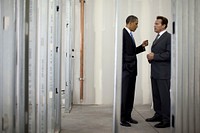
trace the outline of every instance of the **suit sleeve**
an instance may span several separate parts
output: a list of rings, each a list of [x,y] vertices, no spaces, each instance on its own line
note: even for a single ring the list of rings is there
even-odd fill
[[[136,50],[136,54],[140,53],[144,51],[145,51],[145,47],[141,47],[143,46],[141,45],[137,47]]]
[[[165,51],[164,51],[160,53],[154,54],[154,59],[152,60],[157,61],[170,61],[171,55],[170,57],[171,53],[171,36],[169,36],[166,42],[166,47]]]

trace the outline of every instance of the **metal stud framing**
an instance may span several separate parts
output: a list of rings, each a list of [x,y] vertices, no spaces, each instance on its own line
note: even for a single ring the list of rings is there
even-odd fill
[[[52,133],[60,131],[61,123],[61,108],[60,110],[61,100],[60,86],[61,72],[61,38],[62,34],[61,19],[63,17],[60,8],[61,6],[61,0],[1,0],[0,3],[0,59],[0,116],[0,126],[1,124],[0,132],[17,132],[21,133],[25,132],[34,133],[45,133],[47,132]],[[70,34],[71,28],[67,27],[67,32],[62,32],[69,37],[62,36],[67,40],[63,42],[64,49],[70,58]],[[66,5],[62,7],[71,12],[71,1],[63,1]],[[71,18],[68,15],[67,22],[64,21],[65,24],[69,23]],[[71,74],[70,70],[66,71],[66,75]],[[71,95],[70,97],[67,102],[71,103]],[[64,64],[68,66],[72,64]],[[69,13],[68,11],[63,14]],[[68,79],[70,84],[71,80]],[[69,66],[67,69],[71,69]]]
[[[15,4],[16,0],[1,0],[0,4],[1,8],[1,27],[0,31],[1,37],[1,60],[0,70],[1,80],[1,98],[0,106],[1,124],[1,132],[14,132],[14,125],[13,121],[15,120],[15,108],[14,97],[16,85],[15,78],[16,80],[16,66],[15,68],[16,62],[16,55],[15,34]]]
[[[55,34],[54,32],[55,38],[55,43],[54,47],[55,57],[55,63],[54,65],[55,69],[54,74],[55,72],[54,78],[55,83],[54,81],[55,88],[54,86],[55,98],[54,104],[55,106],[54,108],[55,112],[55,132],[59,132],[61,128],[61,91],[60,87],[61,82],[60,81],[61,77],[60,72],[61,74],[60,67],[60,58],[61,54],[60,50],[61,38],[61,12],[60,10],[61,0],[56,0],[55,3],[56,7],[55,20]]]
[[[200,58],[199,53],[200,49],[199,44],[200,38],[199,40],[200,28],[200,17],[199,19],[200,10],[198,6],[200,2],[199,0],[172,0],[172,11],[174,22],[174,28],[172,54],[172,112],[172,116],[175,118],[171,121],[174,123],[174,133],[187,133],[189,132],[196,133],[200,132],[200,126],[199,128],[200,118],[200,86],[199,82],[200,78]]]
[[[50,132],[52,133],[60,130],[59,124],[60,124],[60,99],[59,101],[60,95],[59,68],[59,64],[54,63],[60,63],[59,44],[60,35],[59,30],[60,30],[59,25],[59,21],[55,19],[59,17],[58,11],[59,5],[59,1],[53,0],[47,0],[39,1],[30,0],[29,15],[29,75],[29,132],[38,133],[43,133]]]
[[[16,42],[17,50],[16,48],[17,53],[16,72],[16,92],[15,99],[16,119],[16,131],[17,133],[21,133],[25,132],[25,115],[26,117],[25,108],[25,78],[26,80],[25,76],[27,71],[25,69],[26,65],[25,64],[25,0],[17,0],[15,5],[16,7]]]
[[[29,38],[29,67],[28,65],[29,70],[29,74],[28,86],[29,84],[28,93],[28,102],[29,100],[28,107],[28,124],[29,124],[28,128],[28,132],[31,133],[36,133],[36,96],[35,98],[36,92],[36,53],[36,23],[36,12],[37,8],[36,3],[38,1],[32,0],[30,0],[29,3],[29,23],[28,21],[29,29],[29,34],[28,32]]]
[[[2,7],[2,3],[3,4],[1,0],[0,3],[0,125],[2,125],[2,120],[1,120],[3,116],[3,40],[2,42],[3,38],[3,24],[2,21],[3,23],[2,19],[3,21],[2,13],[2,9],[1,11]],[[2,127],[0,127],[0,132],[2,132]]]
[[[62,65],[62,69],[63,68],[61,73],[65,73],[62,80],[63,81],[65,82],[65,86],[61,88],[63,93],[62,96],[62,100],[64,104],[63,106],[65,107],[65,111],[68,112],[71,110],[72,98],[72,85],[73,81],[72,77],[73,72],[72,65],[72,52],[73,54],[72,47],[72,37],[73,39],[72,30],[72,23],[73,3],[75,3],[71,0],[62,0],[62,38],[61,48],[62,52],[61,59],[65,61]]]

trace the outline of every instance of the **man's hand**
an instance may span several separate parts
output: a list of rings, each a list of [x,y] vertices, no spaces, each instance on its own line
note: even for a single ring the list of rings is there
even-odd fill
[[[152,52],[148,54],[147,53],[147,57],[148,61],[150,61],[154,59],[154,53]]]
[[[149,46],[148,45],[148,40],[144,40],[146,41],[143,41],[142,46],[143,47]]]

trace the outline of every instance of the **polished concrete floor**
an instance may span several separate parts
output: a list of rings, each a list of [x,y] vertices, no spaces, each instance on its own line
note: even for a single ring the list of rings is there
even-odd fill
[[[112,111],[113,111],[111,106],[99,105],[73,105],[72,109],[70,113],[66,113],[62,110],[62,124],[61,129],[62,127],[61,133],[112,133]],[[133,123],[131,127],[123,127],[119,125],[119,133],[171,133],[172,129],[173,128],[162,128],[164,129],[153,128],[156,123],[156,122],[152,123],[149,123],[145,121],[146,118],[151,117],[154,113],[150,105],[136,105],[133,112],[132,117],[138,121],[139,122],[138,124],[134,124]]]

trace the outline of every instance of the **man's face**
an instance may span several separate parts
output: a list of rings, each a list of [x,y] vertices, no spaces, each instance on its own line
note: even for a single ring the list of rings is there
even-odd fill
[[[137,28],[138,26],[138,20],[137,20],[133,22],[130,22],[130,30],[134,32]]]
[[[165,29],[165,25],[162,25],[161,21],[162,23],[162,20],[161,19],[157,19],[154,24],[154,31],[157,33],[159,33]]]

